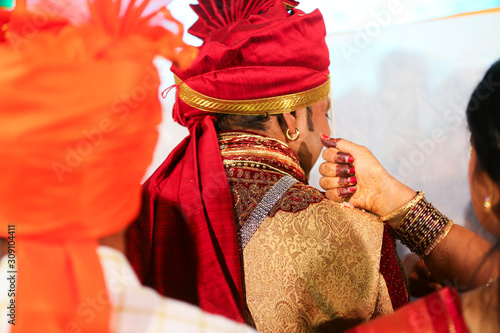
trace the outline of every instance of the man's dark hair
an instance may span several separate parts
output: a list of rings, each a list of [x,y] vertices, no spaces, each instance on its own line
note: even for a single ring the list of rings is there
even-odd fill
[[[229,130],[233,130],[236,128],[240,128],[250,130],[264,131],[268,129],[268,122],[271,116],[269,114],[253,116],[237,115],[224,114],[218,113],[216,117],[215,127],[217,132]],[[312,120],[312,107],[308,105],[307,110],[308,119],[307,117],[308,124],[308,128],[310,131],[314,131],[314,124]],[[285,132],[286,129],[286,123],[282,114],[275,115],[276,116],[280,126]]]

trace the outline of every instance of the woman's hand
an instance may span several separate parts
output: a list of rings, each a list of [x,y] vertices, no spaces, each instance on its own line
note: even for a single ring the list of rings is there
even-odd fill
[[[323,158],[327,161],[320,166],[320,172],[323,176],[320,180],[320,186],[326,190],[326,195],[330,200],[338,202],[347,200],[355,206],[372,212],[381,216],[387,215],[403,206],[414,197],[416,193],[390,175],[367,148],[342,139],[333,139],[322,135],[322,142],[328,148],[323,153]],[[345,170],[350,170],[349,174],[345,175]]]
[[[427,267],[424,261],[416,255],[412,253],[409,253],[401,259],[408,283],[408,288],[410,296],[415,297],[424,297],[434,292],[438,291],[443,288],[440,283],[435,279]]]

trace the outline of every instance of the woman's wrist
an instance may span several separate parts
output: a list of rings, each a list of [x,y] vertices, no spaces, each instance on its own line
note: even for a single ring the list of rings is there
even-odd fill
[[[381,221],[389,223],[393,229],[397,229],[400,221],[402,221],[404,216],[418,203],[424,198],[424,192],[418,191],[412,199],[396,210],[387,215],[381,217]]]
[[[373,212],[382,217],[391,215],[393,213],[398,211],[418,195],[415,191],[391,177],[391,179],[388,183],[383,186],[383,190],[381,192],[381,204],[379,208]],[[390,218],[388,222],[392,226],[393,222],[398,220],[400,221],[404,215],[404,211],[397,215]],[[395,226],[397,228],[397,222]]]

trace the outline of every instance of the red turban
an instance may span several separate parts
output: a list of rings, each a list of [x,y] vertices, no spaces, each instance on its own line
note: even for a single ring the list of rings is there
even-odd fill
[[[155,55],[162,54],[176,62],[183,38],[152,22],[165,22],[170,15],[164,8],[166,1],[155,1],[157,8],[150,8],[150,0],[124,2],[112,0],[81,1],[79,6],[69,1],[64,8],[56,6],[50,1],[36,1],[38,10],[27,5],[25,0],[18,0],[6,33],[7,40],[0,44],[0,199],[0,238],[14,237],[9,244],[15,256],[14,265],[10,269],[18,272],[15,296],[16,316],[12,332],[59,332],[69,330],[83,332],[108,332],[110,328],[110,304],[104,304],[103,311],[95,311],[89,303],[89,299],[107,300],[107,291],[101,267],[96,253],[97,239],[120,231],[136,217],[140,206],[140,181],[151,160],[157,137],[156,128],[160,121],[161,107],[158,98],[159,76],[152,62]],[[74,16],[64,17],[65,10]]]
[[[178,82],[177,100],[174,109],[174,119],[189,128],[190,134],[171,154],[163,164],[144,185],[144,203],[140,217],[128,231],[128,255],[143,282],[154,287],[164,294],[197,304],[208,311],[224,315],[235,320],[243,321],[243,296],[240,261],[231,195],[221,156],[211,113],[257,114],[290,112],[313,104],[327,98],[329,91],[329,55],[325,40],[325,26],[319,10],[309,14],[293,8],[297,3],[293,1],[269,0],[201,0],[193,7],[200,20],[188,31],[204,40],[199,55],[192,66],[185,71],[174,65],[172,69]]]
[[[184,125],[189,125],[196,118],[204,113],[199,111],[241,114],[267,114],[290,112],[311,105],[327,97],[329,93],[328,79],[330,59],[328,49],[325,41],[326,31],[321,13],[317,10],[308,15],[297,9],[291,9],[280,0],[266,0],[264,1],[237,1],[236,3],[247,7],[224,11],[211,7],[204,1],[192,7],[200,18],[188,32],[204,40],[199,56],[188,70],[183,71],[174,65],[172,70],[181,82],[174,110],[174,119]],[[287,104],[282,102],[286,95],[292,100]],[[193,99],[203,94],[206,98],[197,101]],[[310,91],[316,89],[315,93]],[[225,101],[227,106],[223,107]]]

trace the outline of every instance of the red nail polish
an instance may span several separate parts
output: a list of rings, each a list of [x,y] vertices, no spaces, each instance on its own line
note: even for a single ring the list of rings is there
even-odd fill
[[[354,193],[356,190],[356,188],[354,187],[350,187],[349,190],[349,192]]]
[[[355,174],[355,167],[351,167],[349,170],[349,174]]]
[[[354,157],[350,156],[348,158],[348,163],[353,163],[354,161]]]
[[[336,148],[337,146],[336,141],[327,136],[323,134],[321,134],[321,141],[324,146],[328,148],[332,148],[330,147]]]
[[[358,183],[357,182],[357,178],[356,177],[353,177],[349,178],[349,183],[354,184]]]

